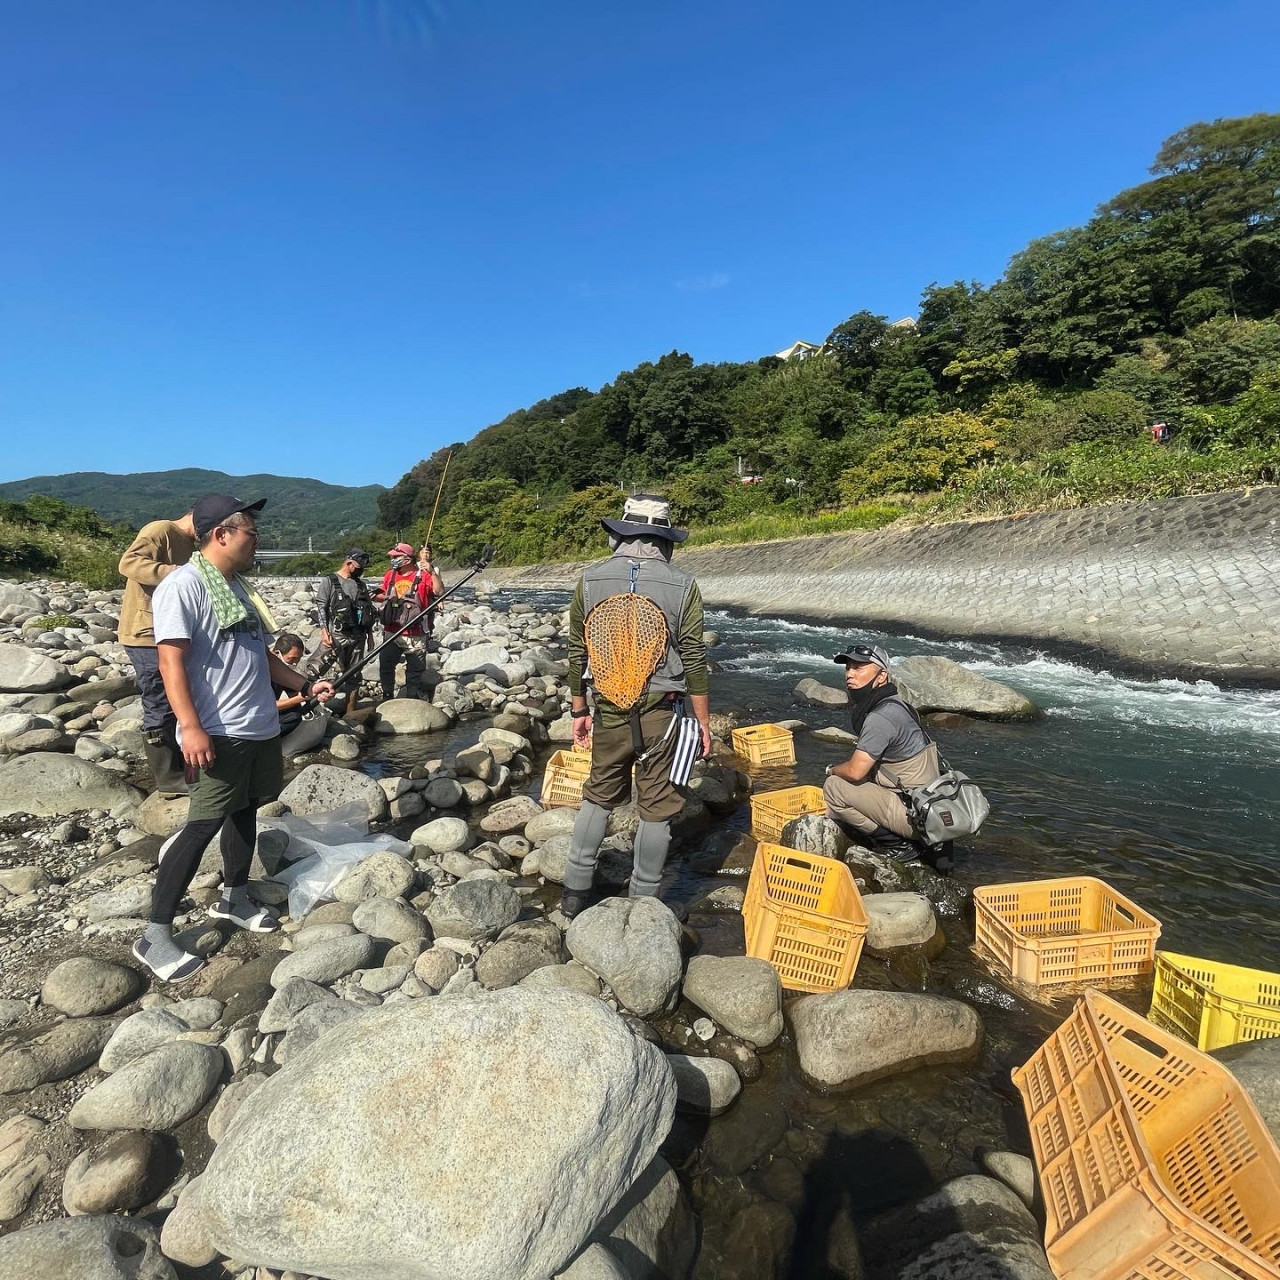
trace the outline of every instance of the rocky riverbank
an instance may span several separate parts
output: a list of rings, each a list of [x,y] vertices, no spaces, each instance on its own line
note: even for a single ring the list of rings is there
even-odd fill
[[[1266,488],[1092,508],[741,546],[695,548],[679,553],[679,563],[697,576],[707,604],[758,613],[834,621],[923,635],[1026,641],[1089,655],[1146,674],[1280,685],[1280,488]],[[550,565],[489,571],[494,583],[566,589],[581,565]]]
[[[966,885],[857,850],[823,817],[800,818],[782,833],[786,845],[847,860],[863,890],[871,927],[853,990],[816,997],[783,992],[772,966],[744,957],[740,905],[756,842],[741,829],[749,792],[787,783],[728,751],[729,716],[718,716],[715,758],[699,765],[678,823],[667,901],[607,897],[569,923],[556,910],[575,809],[545,808],[527,793],[551,749],[568,741],[562,615],[498,599],[459,603],[439,624],[430,703],[397,698],[357,723],[333,719],[323,748],[295,762],[282,798],[261,811],[251,893],[286,913],[305,829],[342,810],[347,844],[371,830],[381,850],[329,874],[317,905],[286,918],[280,935],[241,934],[206,916],[221,881],[215,849],[193,882],[179,925],[208,966],[179,988],[150,981],[128,955],[148,910],[156,856],[184,807],[146,794],[134,692],[113,632],[118,595],[43,582],[0,592],[0,934],[0,1280],[100,1276],[502,1280],[553,1276],[740,1280],[797,1275],[945,1280],[986,1273],[1047,1280],[1027,1140],[1007,1076],[1065,1011],[1034,1008],[972,967]],[[1006,719],[1035,713],[1008,690],[974,688],[929,659],[905,681],[922,706]],[[616,811],[600,869],[606,894],[625,888],[636,813]],[[267,581],[266,594],[283,625],[310,634],[311,587]],[[839,731],[838,691],[797,690],[802,705],[827,708],[820,732]],[[1276,1062],[1246,1055],[1259,1098],[1275,1095]],[[416,748],[417,763],[392,770],[393,747]]]

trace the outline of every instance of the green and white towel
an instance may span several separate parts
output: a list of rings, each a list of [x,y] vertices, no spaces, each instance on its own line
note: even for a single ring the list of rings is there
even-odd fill
[[[209,561],[197,550],[191,560],[207,589],[219,628],[224,630],[237,626],[249,618],[248,610],[221,571]],[[237,574],[236,580],[245,592],[269,634],[273,635],[279,630],[279,626],[265,602],[255,588]]]

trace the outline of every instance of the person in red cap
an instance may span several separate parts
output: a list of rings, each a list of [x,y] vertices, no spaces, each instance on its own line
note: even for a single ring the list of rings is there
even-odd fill
[[[390,566],[374,599],[383,605],[382,620],[386,632],[396,631],[445,591],[442,580],[432,564],[426,546],[415,567],[413,546],[401,541],[389,550]],[[383,700],[394,696],[396,669],[401,659],[405,662],[405,697],[419,697],[426,663],[427,639],[433,626],[433,616],[429,615],[425,620],[410,627],[379,655],[379,674]]]

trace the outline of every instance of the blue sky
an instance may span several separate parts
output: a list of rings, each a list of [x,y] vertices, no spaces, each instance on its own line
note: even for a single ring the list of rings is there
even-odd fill
[[[541,397],[574,385],[600,386],[620,370],[678,347],[700,360],[753,359],[802,337],[815,340],[862,306],[895,318],[912,313],[923,285],[962,277],[991,281],[1027,239],[1085,220],[1098,202],[1141,179],[1162,138],[1196,120],[1278,109],[1280,9],[1268,0],[1020,3],[811,4],[582,0],[87,0],[0,0],[0,479],[74,470],[133,471],[193,465],[391,484],[418,459]]]

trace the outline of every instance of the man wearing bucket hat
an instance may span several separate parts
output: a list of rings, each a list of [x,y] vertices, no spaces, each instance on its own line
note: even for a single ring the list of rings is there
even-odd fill
[[[937,747],[923,730],[917,715],[902,698],[892,680],[889,655],[883,647],[855,643],[833,658],[844,667],[853,731],[859,741],[849,761],[830,767],[823,789],[828,814],[864,844],[905,861],[918,861],[922,847],[917,841],[901,789],[929,784],[941,776]]]
[[[382,605],[382,623],[387,632],[395,631],[426,607],[444,591],[442,579],[429,560],[425,558],[415,567],[415,551],[409,543],[399,542],[388,551],[390,566],[374,599]],[[379,677],[384,700],[394,696],[396,668],[403,657],[405,665],[404,697],[419,698],[426,662],[428,637],[435,620],[429,615],[426,620],[410,627],[379,655]]]
[[[578,582],[569,611],[569,678],[575,747],[592,749],[591,769],[571,843],[560,910],[570,919],[587,905],[601,845],[607,831],[610,812],[630,799],[633,767],[640,822],[635,837],[630,896],[656,896],[668,852],[671,820],[684,805],[678,787],[697,756],[711,752],[702,598],[693,576],[669,563],[675,546],[687,538],[687,531],[672,527],[670,504],[657,495],[637,494],[625,500],[621,519],[602,519],[613,555],[588,567]],[[587,703],[586,687],[593,689],[594,713]]]

